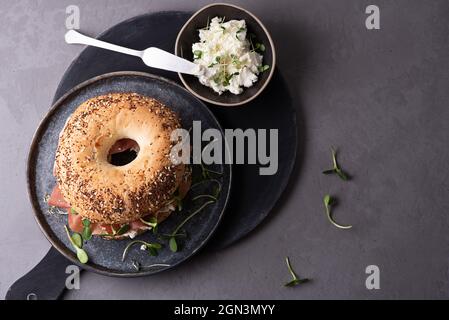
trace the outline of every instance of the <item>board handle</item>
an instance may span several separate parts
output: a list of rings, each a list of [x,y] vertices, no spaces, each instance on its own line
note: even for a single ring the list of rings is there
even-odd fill
[[[70,275],[70,273],[66,273],[67,266],[74,264],[52,247],[44,257],[34,268],[25,275],[19,279],[9,288],[5,297],[5,300],[55,300],[61,298],[66,288],[66,280]]]

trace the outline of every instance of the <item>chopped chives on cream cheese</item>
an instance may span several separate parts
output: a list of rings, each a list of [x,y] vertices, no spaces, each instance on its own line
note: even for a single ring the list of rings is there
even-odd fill
[[[210,87],[219,94],[228,91],[234,94],[238,94],[242,93],[244,87],[251,87],[258,79],[259,73],[265,71],[267,66],[262,66],[263,56],[256,51],[264,48],[263,44],[257,44],[257,48],[251,39],[247,40],[247,32],[245,20],[236,20],[224,21],[224,18],[215,17],[210,22],[206,28],[199,30],[199,35],[200,41],[192,45],[192,50],[194,58],[194,62],[199,65],[201,72],[198,73],[198,77],[201,84]]]

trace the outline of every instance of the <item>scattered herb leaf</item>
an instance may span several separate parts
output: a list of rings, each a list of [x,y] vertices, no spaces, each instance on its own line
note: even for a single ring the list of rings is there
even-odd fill
[[[326,214],[328,219],[331,223],[332,224],[338,228],[343,229],[349,229],[353,227],[350,225],[345,225],[347,226],[341,225],[339,224],[334,221],[331,214],[331,206],[336,202],[334,198],[327,194],[327,195],[324,196],[323,201],[325,206]]]
[[[336,152],[334,148],[331,148],[332,156],[333,168],[331,169],[326,170],[321,173],[326,174],[335,174],[345,181],[349,180],[349,178],[347,174],[340,168],[337,161]]]
[[[310,280],[306,278],[302,279],[299,279],[297,275],[294,271],[290,263],[289,257],[286,257],[286,263],[289,271],[292,277],[292,280],[286,283],[285,286],[290,287],[296,286],[296,285],[304,283],[309,281]]]

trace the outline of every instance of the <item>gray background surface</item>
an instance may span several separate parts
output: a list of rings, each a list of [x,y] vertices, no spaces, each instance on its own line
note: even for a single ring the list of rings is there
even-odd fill
[[[249,236],[232,247],[216,253],[201,253],[178,268],[152,277],[133,279],[116,279],[89,273],[82,274],[81,290],[68,292],[67,299],[113,299],[282,298],[299,299],[322,298],[448,298],[449,218],[449,192],[448,144],[449,118],[448,97],[449,1],[332,1],[247,1],[239,3],[260,17],[271,32],[277,46],[279,70],[287,81],[299,118],[304,143],[299,151],[298,166],[285,197],[266,223]],[[0,149],[0,202],[2,225],[0,236],[1,259],[0,272],[0,297],[4,297],[8,287],[37,263],[50,247],[34,221],[26,191],[25,163],[31,138],[40,120],[47,111],[61,76],[83,47],[66,45],[63,41],[67,4],[77,4],[81,10],[81,30],[95,36],[120,21],[143,13],[164,10],[196,10],[208,1],[74,1],[8,1],[2,0],[0,14],[2,29],[0,36]],[[329,166],[331,144],[339,148],[341,165],[355,177],[346,184],[334,177],[324,176],[319,172]],[[336,221],[354,224],[353,230],[339,230],[327,223],[322,206],[322,196],[329,192],[341,200],[335,212]],[[281,286],[289,277],[284,262],[285,255],[290,256],[299,275],[313,279],[311,283],[292,289]],[[370,31],[365,28],[365,7],[373,3],[381,9],[381,30]],[[372,264],[378,265],[381,273],[381,290],[365,289],[365,267]]]

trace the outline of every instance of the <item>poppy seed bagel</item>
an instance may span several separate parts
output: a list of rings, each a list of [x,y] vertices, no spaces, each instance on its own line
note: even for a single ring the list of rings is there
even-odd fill
[[[185,164],[174,165],[170,159],[170,152],[174,143],[170,138],[172,131],[182,127],[178,115],[157,100],[134,93],[113,93],[92,98],[82,103],[69,118],[60,134],[54,167],[54,173],[62,194],[72,208],[82,216],[93,222],[108,224],[118,224],[130,222],[157,212],[172,198],[174,193],[186,178],[188,169]],[[135,159],[127,164],[118,167],[108,162],[109,151],[117,140],[131,139],[138,143],[139,150]]]

